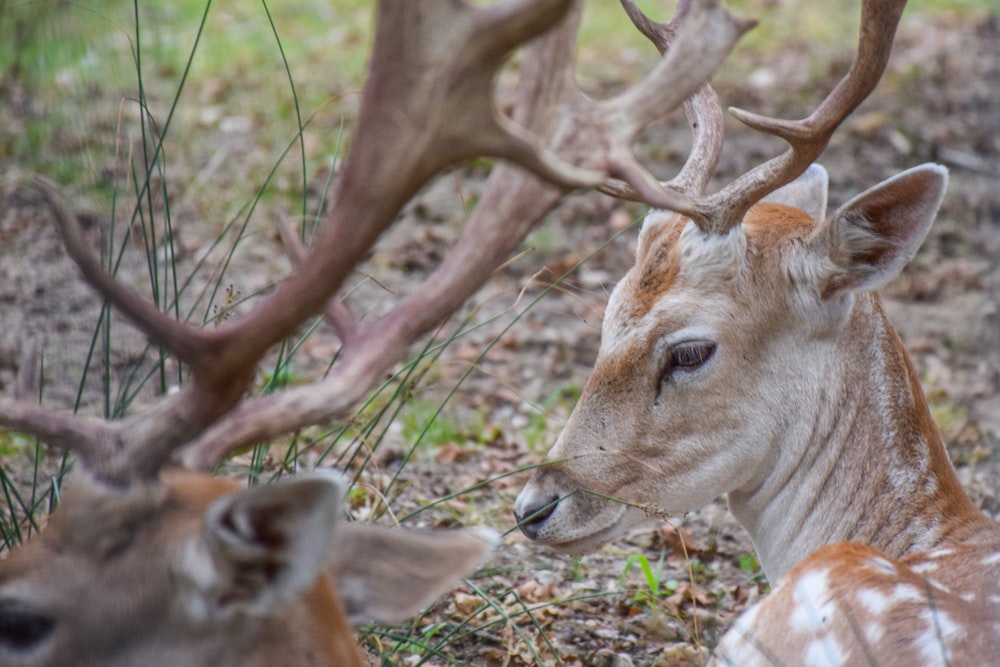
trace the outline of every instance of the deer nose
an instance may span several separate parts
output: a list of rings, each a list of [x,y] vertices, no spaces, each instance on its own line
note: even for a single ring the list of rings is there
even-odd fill
[[[532,500],[525,502],[519,497],[515,509],[515,516],[518,522],[518,526],[523,533],[532,540],[536,540],[542,527],[554,512],[560,500],[559,496],[553,494],[536,501]]]

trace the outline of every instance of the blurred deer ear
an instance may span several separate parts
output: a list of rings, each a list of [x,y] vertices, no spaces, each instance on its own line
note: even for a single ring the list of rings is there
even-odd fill
[[[346,523],[339,528],[332,555],[331,570],[350,622],[353,626],[366,621],[394,623],[407,619],[427,606],[490,556],[500,537],[489,529],[444,531],[422,531],[383,527],[360,523]]]
[[[926,236],[940,206],[947,183],[947,170],[939,165],[928,164],[913,168],[883,182],[853,198],[820,225],[810,238],[809,246],[815,255],[819,255],[823,269],[814,273],[819,279],[818,290],[823,299],[851,291],[877,289],[896,276],[915,254]]]
[[[776,190],[762,199],[762,203],[769,203],[787,205],[803,211],[815,220],[820,221],[824,219],[826,215],[828,184],[828,175],[826,169],[818,164],[811,164],[804,173],[790,183]]]
[[[199,603],[207,613],[261,612],[278,603],[294,600],[311,587],[326,563],[340,509],[342,483],[336,475],[315,473],[249,489],[219,499],[205,511],[201,539],[185,561],[187,577],[195,584],[202,599]]]

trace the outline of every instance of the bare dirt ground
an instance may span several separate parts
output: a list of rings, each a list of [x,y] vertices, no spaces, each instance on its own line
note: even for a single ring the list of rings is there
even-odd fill
[[[635,232],[626,229],[643,209],[595,195],[572,196],[530,240],[532,251],[512,263],[464,309],[484,325],[451,345],[417,395],[430,404],[444,396],[475,363],[444,413],[457,425],[453,440],[422,449],[406,464],[391,502],[396,517],[458,491],[472,489],[418,515],[415,524],[486,523],[507,534],[494,560],[467,586],[446,597],[410,628],[365,634],[365,644],[391,664],[416,664],[395,641],[405,635],[433,644],[435,635],[465,623],[427,664],[524,665],[697,665],[735,616],[767,590],[750,557],[752,547],[721,501],[666,524],[653,523],[595,554],[575,559],[532,545],[513,529],[512,502],[528,473],[517,471],[541,459],[586,379],[598,347],[601,315],[609,290],[631,263]],[[908,167],[935,160],[951,168],[951,181],[942,212],[917,258],[885,292],[890,312],[912,352],[959,471],[976,503],[1000,520],[1000,85],[1000,31],[995,13],[973,21],[904,21],[887,77],[869,101],[845,123],[821,160],[831,174],[831,206]],[[37,197],[8,179],[19,167],[6,162],[0,192],[0,391],[10,391],[28,338],[45,337],[47,397],[55,403],[70,404],[100,306],[64,255]],[[367,281],[348,300],[361,312],[385,307],[387,293],[404,293],[433,267],[459,232],[463,202],[475,198],[485,171],[471,167],[437,182],[413,202],[358,275],[377,275],[379,285]],[[804,71],[809,49],[794,42],[761,63],[740,63],[745,76],[718,81],[723,103],[779,116],[799,114],[831,87],[849,62],[849,53],[818,75]],[[264,286],[289,268],[272,234],[258,231],[231,274],[243,294]],[[717,179],[722,183],[780,148],[732,123]],[[676,119],[647,133],[640,149],[669,175],[687,147],[686,128]],[[396,471],[408,446],[403,429],[393,427],[362,479],[377,489]],[[119,324],[110,360],[118,377],[143,363],[144,340]],[[302,351],[301,372],[325,368],[333,348],[332,337],[320,334]],[[637,564],[623,577],[628,561],[639,555],[663,564],[660,589],[652,593]],[[207,233],[191,227],[180,236],[192,262],[204,244]],[[529,309],[525,306],[572,265],[587,258],[578,270]],[[97,214],[88,228],[96,240],[102,232]],[[123,276],[140,276],[142,266],[126,266]],[[198,214],[179,208],[179,219]]]

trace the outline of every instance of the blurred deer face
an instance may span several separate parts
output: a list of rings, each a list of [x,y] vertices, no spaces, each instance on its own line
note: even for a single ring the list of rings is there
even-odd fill
[[[162,473],[160,481],[134,484],[126,490],[107,486],[84,474],[77,477],[43,533],[0,563],[0,664],[13,667],[108,667],[150,665],[161,667],[359,666],[366,663],[354,641],[351,625],[368,621],[398,623],[427,605],[485,558],[498,538],[491,531],[416,531],[339,521],[342,485],[337,476],[318,472],[247,489],[226,480],[172,468]]]
[[[170,472],[162,484],[135,485],[127,490],[110,488],[78,475],[44,532],[0,564],[0,662],[6,665],[222,665],[307,664],[319,658],[323,664],[360,664],[330,578],[321,574],[339,507],[339,486],[319,478],[247,490],[225,480],[184,472]],[[321,642],[306,638],[318,623],[324,624]],[[294,537],[276,523],[285,523],[306,534]]]

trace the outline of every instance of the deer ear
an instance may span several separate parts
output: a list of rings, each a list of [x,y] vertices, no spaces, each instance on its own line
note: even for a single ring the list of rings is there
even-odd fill
[[[278,603],[294,600],[311,587],[325,565],[340,509],[342,483],[336,475],[316,473],[246,490],[223,497],[211,505],[204,515],[201,535],[184,561],[186,578],[195,584],[199,604],[204,612],[224,615],[237,612],[260,613]]]
[[[826,270],[820,272],[819,292],[824,299],[855,290],[877,289],[896,276],[915,254],[930,228],[943,197],[947,182],[947,170],[940,165],[926,164],[903,172],[862,193],[848,202],[817,228],[808,244],[814,252],[829,260]]]
[[[351,625],[369,621],[396,623],[406,619],[423,609],[489,557],[499,540],[496,532],[486,529],[463,531],[422,531],[383,527],[360,523],[345,523],[338,531],[330,567]]]
[[[815,220],[823,220],[826,215],[828,184],[828,175],[826,169],[818,164],[811,164],[804,173],[790,183],[778,189],[762,199],[762,203],[770,203],[786,205],[803,211]]]

